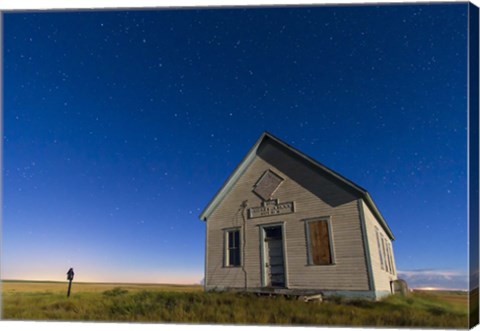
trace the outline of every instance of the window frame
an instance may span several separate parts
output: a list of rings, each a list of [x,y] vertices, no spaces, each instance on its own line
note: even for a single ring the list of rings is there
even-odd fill
[[[235,228],[231,228],[223,229],[224,233],[224,251],[223,266],[226,268],[237,268],[242,266],[242,251],[241,253],[242,237],[241,228],[239,227],[233,227]],[[235,247],[238,251],[238,264],[231,264],[230,261],[230,247],[229,234],[234,232],[238,232],[238,242],[237,247]]]
[[[331,266],[336,264],[334,249],[334,241],[333,236],[331,216],[321,216],[319,217],[311,218],[303,220],[305,224],[305,228],[307,255],[307,266],[311,266],[322,267]],[[331,262],[328,264],[317,264],[313,263],[312,252],[312,248],[310,239],[310,235],[309,224],[313,222],[326,222],[327,226],[329,242],[329,247]]]

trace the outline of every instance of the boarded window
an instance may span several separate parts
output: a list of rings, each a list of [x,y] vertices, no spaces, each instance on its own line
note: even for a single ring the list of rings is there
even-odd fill
[[[328,221],[324,220],[317,221],[308,221],[309,251],[309,256],[310,260],[309,263],[315,265],[325,265],[332,264],[332,259],[330,239],[329,231],[328,226]]]
[[[391,267],[391,271],[390,269],[391,274],[395,274],[395,267],[394,267],[392,251],[391,243],[388,243],[387,246],[388,255]]]
[[[381,244],[380,237],[378,230],[376,228],[376,235],[378,251],[379,251],[380,265],[382,270],[385,270],[385,264],[383,252]]]
[[[388,257],[386,250],[386,241],[384,237],[382,235],[381,238],[382,250],[385,262],[385,270],[388,272],[390,272],[390,267]]]
[[[225,265],[228,266],[240,266],[240,231],[238,230],[229,230],[231,231],[227,231],[226,240],[227,240],[226,247],[226,261]]]
[[[266,170],[254,187],[253,192],[260,196],[263,200],[267,200],[271,199],[272,194],[273,194],[282,182],[283,180],[282,178],[270,170]]]
[[[392,269],[390,255],[388,244],[388,242],[386,238],[385,241],[385,249],[387,260],[387,267],[388,265],[387,271],[390,273],[392,273]]]

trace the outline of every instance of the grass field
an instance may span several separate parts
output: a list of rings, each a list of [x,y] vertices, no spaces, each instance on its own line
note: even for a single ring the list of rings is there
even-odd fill
[[[26,282],[4,281],[2,285],[2,318],[9,320],[123,321],[136,322],[191,323],[309,325],[372,326],[467,328],[468,324],[467,304],[468,298],[466,292],[452,292],[416,291],[408,297],[391,296],[380,302],[371,302],[360,300],[346,302],[338,297],[322,303],[306,303],[294,299],[277,296],[258,296],[254,294],[216,293],[204,293],[201,286],[195,286],[148,284],[121,284],[73,283],[71,298],[66,298],[67,283],[55,282]]]

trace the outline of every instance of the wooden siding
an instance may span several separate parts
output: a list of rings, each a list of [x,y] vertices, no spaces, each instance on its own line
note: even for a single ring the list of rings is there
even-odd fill
[[[254,159],[247,169],[238,179],[234,186],[207,220],[208,241],[207,245],[206,278],[206,287],[253,288],[261,287],[260,225],[271,223],[284,222],[286,279],[288,288],[298,289],[351,290],[369,290],[367,271],[358,207],[359,196],[344,184],[314,168],[306,162],[295,157],[284,148],[271,141],[267,141],[260,146]],[[247,219],[247,208],[260,206],[262,201],[252,190],[262,174],[268,169],[285,179],[273,195],[280,202],[295,201],[295,213]],[[306,229],[305,220],[330,216],[333,265],[308,265]],[[224,249],[224,228],[241,227],[243,267],[223,267]],[[248,207],[241,207],[246,199]]]
[[[393,253],[393,246],[391,241],[388,236],[380,225],[371,211],[363,200],[359,203],[362,203],[366,225],[366,229],[370,253],[370,258],[371,262],[374,285],[376,291],[391,291],[390,282],[397,279],[396,268]],[[387,271],[386,268],[388,256],[385,256],[383,271],[381,265],[379,247],[377,240],[377,236],[376,231],[383,236],[386,243],[390,246],[390,250],[393,266],[393,274]]]

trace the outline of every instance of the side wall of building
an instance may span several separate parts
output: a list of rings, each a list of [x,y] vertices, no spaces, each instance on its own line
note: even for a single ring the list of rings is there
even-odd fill
[[[303,160],[297,158],[276,143],[268,142],[261,145],[257,155],[235,185],[207,220],[207,233],[206,289],[240,288],[260,288],[262,284],[261,273],[260,233],[262,224],[279,223],[283,224],[284,229],[286,276],[287,287],[291,289],[309,289],[355,291],[370,291],[369,286],[358,204],[358,196],[344,184],[319,171]],[[260,206],[262,201],[252,190],[255,184],[265,171],[269,169],[285,179],[273,195],[280,203],[293,201],[295,205],[295,213],[247,219],[247,208]],[[330,217],[331,232],[332,236],[334,265],[308,265],[306,231],[305,220],[319,217]],[[241,254],[244,262],[243,267],[224,267],[224,231],[231,228],[240,228],[242,247]]]
[[[391,281],[396,280],[397,278],[397,273],[393,251],[393,247],[392,242],[371,211],[365,202],[361,199],[360,203],[362,204],[361,209],[363,210],[370,253],[370,258],[371,262],[373,279],[375,291],[381,296],[387,295],[391,293]]]

